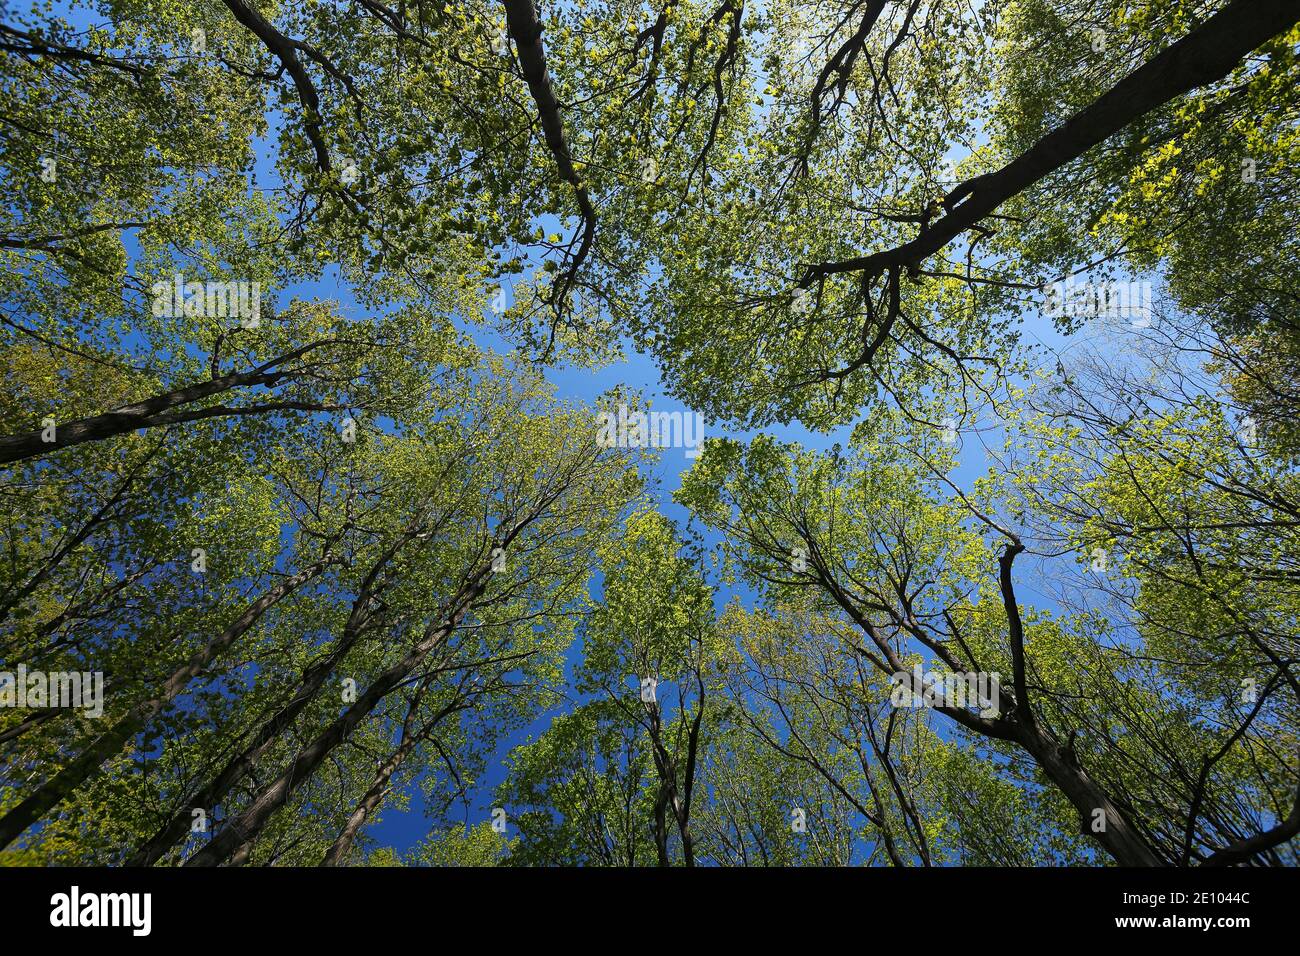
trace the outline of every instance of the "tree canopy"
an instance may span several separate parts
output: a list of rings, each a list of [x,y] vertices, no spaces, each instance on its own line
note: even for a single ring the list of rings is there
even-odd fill
[[[43,0],[0,16],[0,864],[589,866],[1296,865],[1300,857],[1300,8],[1287,0],[399,0]],[[663,424],[697,414],[709,425],[702,449]],[[417,815],[419,838],[387,840],[379,822]],[[664,474],[684,446],[689,468]]]

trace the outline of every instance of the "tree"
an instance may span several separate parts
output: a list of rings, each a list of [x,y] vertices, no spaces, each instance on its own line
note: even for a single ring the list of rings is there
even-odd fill
[[[1078,814],[1076,826],[1122,865],[1189,863],[1191,839],[1168,818],[1169,805],[1187,807],[1191,830],[1205,799],[1209,771],[1235,747],[1249,748],[1250,719],[1234,733],[1192,718],[1212,701],[1167,693],[1153,675],[1139,635],[1127,635],[1129,654],[1107,652],[1107,620],[1086,612],[1062,621],[1023,610],[1015,588],[1015,560],[1027,548],[1021,537],[994,518],[993,502],[976,502],[947,484],[944,455],[914,438],[909,443],[884,423],[859,428],[852,455],[829,458],[759,440],[747,449],[730,443],[711,445],[679,495],[702,519],[725,531],[745,576],[775,601],[787,596],[841,620],[858,638],[852,650],[906,695],[923,696],[930,710],[951,720],[963,737],[980,740],[1048,785]],[[1247,809],[1256,785],[1235,782],[1221,833],[1198,858],[1209,864],[1270,854],[1293,835],[1286,811],[1272,827],[1263,808]],[[920,650],[942,675],[1009,675],[977,697],[918,688],[907,655]],[[1280,753],[1263,786],[1273,794],[1293,791],[1293,773]],[[1208,755],[1200,785],[1188,780],[1179,754],[1192,750]],[[1237,726],[1240,720],[1224,715],[1217,726]],[[1187,782],[1163,791],[1162,780]],[[1271,694],[1283,681],[1269,680]]]
[[[574,691],[597,699],[555,723],[541,739],[517,754],[514,778],[500,791],[501,800],[530,807],[521,822],[521,852],[553,863],[574,843],[584,847],[577,859],[612,865],[634,865],[650,856],[641,845],[649,831],[659,867],[670,865],[677,853],[685,866],[695,866],[696,854],[691,821],[716,659],[721,649],[713,628],[712,594],[691,554],[681,554],[682,544],[673,526],[657,512],[639,511],[630,516],[620,537],[598,549],[603,580],[603,598],[591,608],[582,628],[584,658],[574,676]],[[666,704],[675,689],[677,702],[671,717]]]

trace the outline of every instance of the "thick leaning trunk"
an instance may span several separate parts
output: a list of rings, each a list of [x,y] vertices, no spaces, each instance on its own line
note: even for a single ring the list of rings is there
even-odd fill
[[[455,609],[440,626],[428,633],[422,641],[396,664],[384,671],[364,694],[302,750],[285,771],[255,797],[251,804],[204,847],[197,851],[185,862],[184,866],[216,866],[226,861],[241,842],[255,839],[274,812],[283,806],[329,755],[370,714],[383,698],[410,676],[439,644],[459,626],[473,601],[482,594],[492,573],[489,565],[479,570],[454,605]]]
[[[949,212],[914,239],[895,248],[852,259],[812,266],[805,273],[799,285],[809,286],[820,276],[859,271],[874,275],[892,266],[916,266],[1011,198],[1082,155],[1155,108],[1197,88],[1222,80],[1252,51],[1300,22],[1300,6],[1292,0],[1236,0],[1177,42],[1166,48],[1001,169],[961,184],[943,200]]]
[[[125,434],[133,431],[212,418],[244,415],[276,410],[297,410],[318,411],[326,407],[319,404],[294,401],[273,402],[244,407],[212,406],[186,411],[186,407],[204,399],[247,386],[273,386],[292,374],[284,370],[268,370],[298,358],[325,342],[317,342],[298,348],[248,372],[230,373],[156,395],[142,401],[124,405],[105,413],[58,424],[52,442],[43,441],[43,429],[0,437],[0,464],[42,457],[61,449]]]
[[[324,560],[279,583],[251,605],[218,636],[193,655],[189,661],[170,675],[159,694],[136,705],[111,728],[97,738],[74,760],[0,819],[0,849],[7,846],[30,826],[69,796],[99,769],[103,763],[119,753],[130,739],[188,686],[190,682],[233,642],[251,629],[263,613],[287,595],[321,572],[331,561]]]
[[[1167,865],[1130,826],[1125,815],[1066,750],[1035,727],[1024,731],[1018,742],[1032,756],[1039,767],[1079,812],[1086,832],[1091,833],[1120,865],[1136,867],[1158,867]],[[1097,810],[1104,811],[1104,829],[1097,831],[1092,827]]]
[[[232,856],[229,865],[236,867],[246,865],[251,856],[253,841],[248,841],[241,845]]]

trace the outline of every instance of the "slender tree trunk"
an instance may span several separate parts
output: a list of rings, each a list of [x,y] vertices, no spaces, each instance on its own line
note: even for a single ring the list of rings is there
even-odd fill
[[[658,866],[668,868],[671,864],[667,847],[668,836],[667,817],[667,811],[669,796],[666,783],[661,780],[659,785],[655,803],[654,830]]]
[[[327,680],[354,645],[363,631],[360,620],[349,621],[342,639],[326,659],[313,666],[305,673],[293,698],[260,727],[251,742],[238,754],[230,760],[218,775],[190,798],[168,823],[126,861],[127,866],[152,866],[170,849],[183,841],[189,829],[191,812],[195,807],[209,810],[221,802],[234,785],[240,781],[308,705],[317,697]]]
[[[411,701],[403,724],[399,746],[381,765],[372,784],[354,809],[343,829],[323,859],[321,866],[338,866],[346,859],[357,834],[365,823],[381,805],[389,791],[392,776],[402,765],[417,745],[428,737],[444,718],[466,706],[458,696],[440,710],[414,732],[412,726],[428,686],[427,679],[421,685]]]
[[[390,780],[416,745],[416,738],[408,737],[381,765],[372,784],[350,815],[346,824],[322,861],[322,866],[337,866],[341,864],[349,852],[357,834],[368,818],[382,803],[389,791]]]
[[[141,471],[157,454],[161,447],[161,443],[145,455],[130,471],[118,485],[112,494],[78,530],[62,544],[27,582],[17,588],[0,603],[0,620],[7,618],[11,611],[34,592],[57,568],[60,563],[102,525],[113,517],[114,510],[137,479]]]
[[[402,547],[419,536],[421,525],[415,523],[378,556],[361,582],[339,642],[325,659],[307,669],[294,696],[271,718],[263,723],[251,743],[227,763],[220,773],[189,799],[167,824],[126,860],[127,866],[152,866],[169,850],[184,839],[189,826],[189,814],[195,807],[211,811],[254,765],[310,702],[317,698],[326,681],[360,638],[367,623],[370,606],[380,574]]]
[[[0,819],[0,848],[6,847],[24,831],[70,795],[98,770],[103,763],[120,752],[128,740],[183,691],[193,679],[233,642],[252,628],[265,611],[319,573],[333,561],[324,559],[312,566],[280,582],[251,605],[217,637],[211,641],[165,681],[160,693],[136,705],[112,727],[97,738],[74,760]]]
[[[222,864],[243,840],[255,839],[272,814],[287,802],[328,756],[383,699],[415,671],[433,649],[457,628],[472,604],[486,589],[491,573],[490,565],[479,569],[453,605],[454,609],[443,624],[430,630],[419,644],[397,663],[382,673],[359,699],[303,749],[284,772],[258,794],[247,808],[208,843],[186,860],[185,866],[214,866]]]
[[[18,724],[0,732],[0,743],[6,743],[20,737],[29,731],[57,716],[63,711],[58,708],[51,708],[43,710],[39,710],[24,719]]]

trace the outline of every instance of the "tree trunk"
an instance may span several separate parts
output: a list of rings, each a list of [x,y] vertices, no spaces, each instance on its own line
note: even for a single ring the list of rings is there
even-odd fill
[[[242,841],[254,839],[275,811],[282,807],[329,755],[365,717],[369,715],[384,697],[411,675],[433,649],[458,627],[473,601],[485,591],[492,572],[489,565],[479,569],[453,605],[454,609],[443,624],[427,633],[424,639],[397,663],[383,672],[359,699],[303,749],[284,772],[258,794],[247,808],[204,847],[196,852],[186,861],[185,866],[216,866],[224,862]]]
[[[180,409],[206,398],[246,386],[272,386],[288,375],[286,371],[267,371],[301,356],[322,343],[314,343],[294,350],[252,371],[226,374],[153,396],[142,401],[121,406],[111,411],[57,425],[54,442],[43,441],[41,429],[25,433],[0,437],[0,464],[45,456],[55,451],[92,441],[115,437],[135,430],[217,417],[252,414],[281,409],[320,410],[326,406],[301,402],[276,402],[244,407],[216,406],[186,411]]]
[[[74,760],[0,819],[0,849],[6,847],[24,831],[70,795],[101,767],[103,763],[120,752],[128,740],[186,688],[191,680],[201,672],[234,641],[251,629],[265,611],[324,569],[332,561],[322,560],[311,567],[279,583],[246,609],[226,630],[191,657],[189,662],[175,671],[164,683],[161,693],[136,705],[112,727],[94,741]]]
[[[211,810],[248,771],[310,702],[316,698],[325,682],[361,636],[370,602],[375,593],[375,584],[381,572],[404,545],[417,537],[419,528],[411,527],[377,558],[360,585],[340,641],[327,657],[306,671],[293,698],[259,729],[252,742],[239,754],[229,761],[220,773],[189,800],[168,823],[125,861],[127,866],[152,866],[171,848],[184,839],[189,825],[189,812],[195,808]]]
[[[949,242],[1011,198],[1083,154],[1155,108],[1194,89],[1223,79],[1253,50],[1293,26],[1300,18],[1300,9],[1293,0],[1236,0],[1177,42],[1166,48],[1004,167],[959,186],[943,200],[949,212],[914,239],[895,248],[849,260],[813,266],[807,270],[800,284],[809,286],[819,276],[858,271],[876,274],[891,266],[914,266],[940,250]]]
[[[126,861],[127,866],[152,866],[170,849],[185,839],[190,823],[190,811],[195,808],[210,810],[222,801],[231,788],[248,772],[294,720],[318,695],[326,681],[360,637],[361,629],[357,621],[345,631],[343,638],[327,658],[312,667],[305,673],[293,698],[260,727],[251,743],[227,763],[220,773],[184,804],[168,823]]]
[[[1085,832],[1095,837],[1120,865],[1135,867],[1157,867],[1166,865],[1130,826],[1125,815],[1096,784],[1070,753],[1037,729],[1026,730],[1020,743],[1034,758],[1038,766],[1079,811]],[[1093,828],[1097,810],[1104,811],[1104,829],[1098,831]]]
[[[368,818],[382,803],[389,790],[389,782],[416,744],[415,738],[407,738],[380,767],[373,782],[349,817],[343,829],[324,857],[321,866],[337,866],[341,864],[349,852],[357,834]]]

